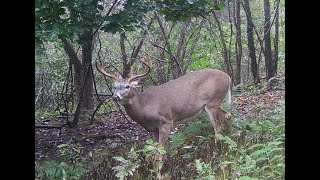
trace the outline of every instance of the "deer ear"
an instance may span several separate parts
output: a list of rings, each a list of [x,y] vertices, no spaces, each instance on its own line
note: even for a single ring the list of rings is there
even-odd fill
[[[130,83],[131,88],[132,87],[136,87],[138,85],[138,81],[133,81],[131,82]]]

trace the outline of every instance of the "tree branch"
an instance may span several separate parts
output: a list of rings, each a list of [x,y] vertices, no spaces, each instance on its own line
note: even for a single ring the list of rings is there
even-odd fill
[[[158,15],[156,14],[158,13],[154,13],[154,16],[157,20],[161,30],[164,38],[165,40],[165,44],[169,53],[171,61],[172,60],[176,63],[178,70],[179,68],[180,73],[182,73],[181,65],[179,63],[175,56],[173,56],[173,54],[171,50],[168,38],[166,35],[163,25]],[[176,78],[178,77],[173,77]]]
[[[224,36],[224,34],[219,20],[215,12],[213,11],[211,11],[216,22],[219,30],[220,36],[220,40],[222,44],[223,50],[223,57],[225,61],[227,69],[227,72],[232,78],[231,65],[229,62],[228,58],[228,54],[225,41]]]
[[[128,65],[126,53],[124,41],[126,37],[125,32],[121,32],[123,33],[120,33],[120,42],[121,54],[123,66],[123,75],[124,77],[122,78],[127,78],[127,76],[128,76],[130,72],[127,72],[130,71],[130,67],[129,70],[128,69],[127,65],[128,67]]]
[[[152,17],[150,21],[147,26],[147,27],[144,31],[142,36],[139,41],[137,47],[135,47],[132,53],[131,58],[130,64],[132,67],[132,65],[134,61],[137,57],[138,54],[142,46],[148,32],[148,31],[152,24],[154,20],[154,17]]]
[[[55,126],[41,125],[35,125],[35,128],[40,128],[53,129],[60,129],[61,131],[62,126]]]
[[[151,44],[155,47],[157,47],[163,49],[165,51],[171,56],[175,59],[176,59],[175,55],[173,55],[171,51],[170,51],[164,47],[160,45],[154,44],[152,41]]]
[[[69,58],[71,63],[74,65],[77,70],[81,70],[82,68],[82,64],[80,60],[77,55],[77,54],[72,46],[68,40],[63,37],[59,35],[59,39],[63,42],[64,45],[64,49]]]
[[[106,16],[110,16],[109,15],[113,9],[116,4],[117,4],[118,0],[115,0],[110,8],[107,13]],[[98,31],[102,25],[104,21],[100,22],[100,23],[97,28],[92,35],[91,38],[93,38]]]

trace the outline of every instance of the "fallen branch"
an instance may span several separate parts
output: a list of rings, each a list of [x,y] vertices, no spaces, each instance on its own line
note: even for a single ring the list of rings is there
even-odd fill
[[[35,128],[40,128],[53,129],[60,129],[60,131],[63,126],[55,126],[41,125],[35,125]]]

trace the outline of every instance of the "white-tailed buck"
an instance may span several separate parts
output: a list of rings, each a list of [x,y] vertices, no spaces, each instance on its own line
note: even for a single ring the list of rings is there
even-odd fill
[[[169,137],[172,127],[178,124],[190,121],[196,117],[205,109],[217,135],[222,132],[231,136],[231,115],[219,107],[226,96],[226,102],[229,106],[231,102],[231,80],[229,76],[222,71],[213,69],[205,69],[190,73],[181,77],[158,86],[151,87],[140,94],[135,87],[138,83],[137,79],[146,77],[152,68],[149,62],[140,60],[148,69],[145,73],[128,78],[123,79],[121,75],[114,76],[104,71],[102,67],[96,64],[98,71],[106,76],[115,79],[115,89],[113,97],[121,102],[130,118],[137,122],[148,131],[153,133],[154,139],[159,145],[164,147]]]

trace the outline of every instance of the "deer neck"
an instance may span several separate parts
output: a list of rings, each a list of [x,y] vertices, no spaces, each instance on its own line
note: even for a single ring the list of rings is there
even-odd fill
[[[125,96],[122,103],[127,113],[130,117],[130,118],[139,123],[139,120],[141,120],[143,116],[141,114],[142,109],[141,108],[141,103],[140,96],[141,96],[137,91],[136,89],[132,88],[131,88],[129,93],[126,98]]]

